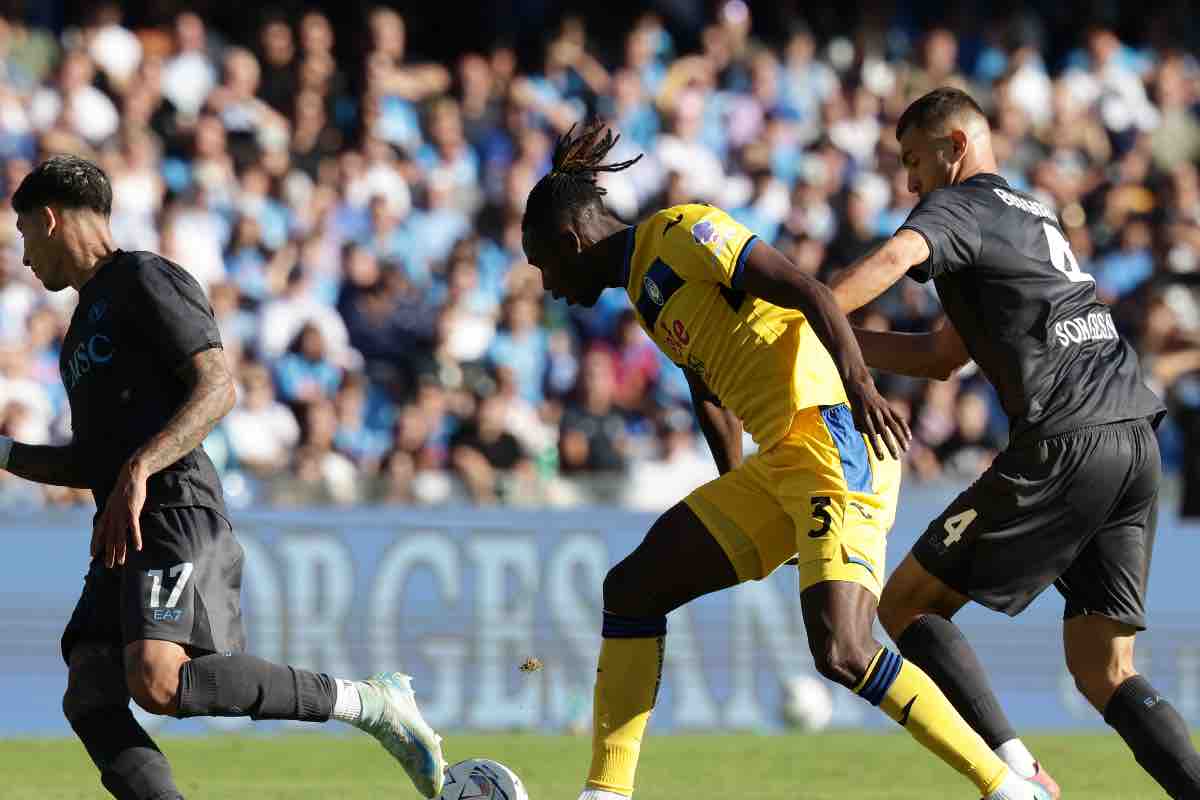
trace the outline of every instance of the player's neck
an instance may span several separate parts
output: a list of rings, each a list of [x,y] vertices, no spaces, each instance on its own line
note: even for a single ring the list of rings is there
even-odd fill
[[[629,226],[607,213],[603,213],[588,224],[584,232],[584,243],[585,249],[596,244]]]
[[[582,254],[591,264],[591,269],[601,276],[605,287],[618,287],[623,284],[624,272],[624,263],[622,259],[612,257],[615,243],[612,236],[630,227],[609,214],[604,214],[590,223],[586,231],[586,240],[591,240],[585,247]],[[621,252],[623,253],[623,243],[621,243]]]
[[[64,226],[62,244],[65,251],[66,271],[70,285],[79,291],[111,258],[118,251],[107,223],[96,215],[81,215],[73,218]]]
[[[987,155],[969,155],[964,157],[964,161],[954,182],[956,184],[960,184],[979,174],[994,174],[999,171],[994,156]]]
[[[77,291],[81,291],[84,285],[119,252],[111,238],[100,240],[94,240],[77,248],[69,248],[67,256],[71,278],[71,284]]]

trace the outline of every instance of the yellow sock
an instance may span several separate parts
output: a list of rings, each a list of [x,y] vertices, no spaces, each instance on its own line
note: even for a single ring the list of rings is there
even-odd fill
[[[600,653],[594,697],[593,755],[586,786],[631,796],[642,738],[657,695],[662,672],[666,621],[664,617],[643,620],[619,617],[604,613],[604,637]]]
[[[885,648],[880,648],[865,676],[854,691],[900,724],[923,746],[974,783],[986,797],[999,788],[1008,772],[1005,764],[966,723],[932,680],[918,667]]]

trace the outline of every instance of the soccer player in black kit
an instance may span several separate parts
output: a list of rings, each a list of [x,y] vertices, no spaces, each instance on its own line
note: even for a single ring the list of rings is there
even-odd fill
[[[1066,662],[1079,690],[1126,742],[1140,765],[1174,798],[1200,799],[1200,757],[1192,746],[1187,725],[1170,703],[1134,667],[1134,635],[1145,628],[1145,597],[1155,531],[1160,459],[1154,429],[1165,408],[1144,384],[1136,352],[1119,336],[1107,307],[1096,298],[1094,279],[1080,270],[1055,214],[1041,202],[1010,187],[997,173],[987,119],[973,99],[959,90],[941,87],[913,102],[896,126],[910,188],[922,199],[895,235],[834,280],[834,291],[844,312],[865,305],[906,274],[923,283],[933,279],[947,318],[938,330],[923,334],[855,331],[869,366],[911,376],[945,379],[971,358],[996,388],[1010,422],[1009,444],[985,473],[934,520],[886,584],[878,616],[905,656],[932,676],[967,721],[1017,771],[1053,786],[1014,734],[973,651],[950,619],[969,599],[1013,616],[1053,583],[1065,600],[1063,634]]]
[[[421,717],[407,676],[393,673],[353,682],[245,655],[240,605],[242,550],[232,531],[215,468],[199,444],[233,405],[236,397],[212,311],[200,285],[181,267],[149,252],[124,252],[115,247],[109,227],[112,197],[110,181],[95,164],[74,156],[56,156],[35,167],[11,199],[24,242],[24,261],[50,292],[74,287],[80,296],[61,350],[60,372],[69,396],[73,438],[66,446],[30,446],[0,436],[0,468],[36,482],[92,489],[97,507],[85,586],[61,641],[69,672],[62,710],[99,770],[102,785],[119,800],[174,800],[181,797],[166,759],[129,711],[130,697],[149,713],[176,716],[248,716],[255,719],[343,720],[373,735],[402,764],[424,796],[435,797],[442,788],[444,763],[438,738]]]

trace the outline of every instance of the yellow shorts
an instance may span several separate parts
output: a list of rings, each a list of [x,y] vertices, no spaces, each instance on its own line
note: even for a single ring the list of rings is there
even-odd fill
[[[884,577],[886,537],[894,519],[901,478],[901,463],[891,458],[876,460],[863,435],[855,429],[850,410],[845,404],[799,410],[786,437],[768,450],[751,455],[737,468],[695,490],[685,501],[727,553],[741,581],[763,578],[794,555],[798,558],[801,591],[823,581],[848,581],[860,584],[879,597]]]

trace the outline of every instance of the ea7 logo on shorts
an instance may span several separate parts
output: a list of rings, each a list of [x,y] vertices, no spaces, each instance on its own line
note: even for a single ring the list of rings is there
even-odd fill
[[[163,608],[155,608],[152,612],[151,616],[154,621],[158,621],[177,622],[181,620],[183,616],[184,610],[177,608],[173,609]]]

